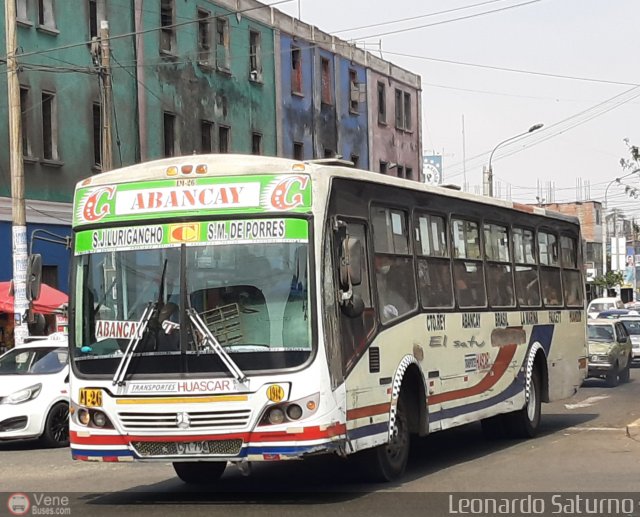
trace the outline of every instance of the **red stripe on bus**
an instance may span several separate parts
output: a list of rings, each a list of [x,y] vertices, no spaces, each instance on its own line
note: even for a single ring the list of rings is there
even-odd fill
[[[386,403],[378,404],[374,405],[351,409],[347,411],[347,420],[353,420],[357,419],[381,414],[389,412],[391,404],[388,402]]]
[[[494,386],[501,378],[508,368],[516,352],[517,345],[513,344],[500,347],[498,354],[494,363],[491,368],[483,378],[476,385],[464,388],[432,395],[428,398],[428,402],[432,404],[438,404],[444,402],[468,397],[480,394]]]
[[[301,428],[300,432],[268,431],[257,431],[250,433],[246,433],[194,435],[164,435],[160,436],[128,435],[103,435],[79,436],[76,431],[71,431],[71,442],[80,445],[127,445],[131,442],[136,441],[164,442],[169,441],[216,440],[241,439],[246,442],[304,441],[335,437],[346,433],[346,424],[333,424],[324,429],[317,426]]]

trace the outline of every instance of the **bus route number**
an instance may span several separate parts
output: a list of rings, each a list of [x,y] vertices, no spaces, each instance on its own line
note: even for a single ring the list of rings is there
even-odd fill
[[[102,390],[100,389],[82,388],[80,391],[80,395],[79,399],[80,405],[88,407],[102,407]]]

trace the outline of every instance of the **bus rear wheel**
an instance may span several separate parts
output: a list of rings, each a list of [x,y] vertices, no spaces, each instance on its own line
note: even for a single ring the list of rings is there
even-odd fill
[[[224,472],[226,467],[226,462],[174,462],[173,467],[178,477],[184,482],[188,484],[199,485],[204,485],[211,484],[220,479]]]
[[[505,415],[505,422],[508,433],[511,437],[518,438],[533,438],[538,434],[540,426],[541,416],[541,377],[538,369],[533,369],[530,381],[530,388],[526,402],[523,408],[519,410]]]
[[[361,465],[366,471],[368,476],[374,481],[388,482],[397,480],[403,475],[408,461],[410,446],[410,436],[406,405],[402,397],[398,401],[394,424],[390,434],[389,443],[361,452]]]

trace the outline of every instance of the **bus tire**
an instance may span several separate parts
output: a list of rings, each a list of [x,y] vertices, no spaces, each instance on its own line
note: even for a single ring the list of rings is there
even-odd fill
[[[625,383],[629,382],[630,378],[630,372],[631,356],[629,356],[627,360],[627,363],[625,367],[622,371],[621,370],[618,377],[620,383]]]
[[[174,462],[173,467],[178,477],[185,483],[195,485],[207,485],[216,482],[223,474],[226,468],[226,462]]]
[[[395,419],[388,443],[361,452],[361,467],[367,472],[367,476],[373,481],[388,482],[398,480],[404,473],[408,460],[410,448],[410,441],[409,424],[406,405],[402,397],[400,397],[397,406]]]
[[[541,417],[541,376],[538,368],[534,368],[531,374],[529,395],[523,408],[519,410],[505,415],[505,423],[509,436],[515,438],[532,438],[537,435],[540,427]]]
[[[612,388],[618,386],[619,380],[619,367],[618,363],[616,363],[611,371],[608,372],[605,379],[607,386]]]
[[[63,402],[59,402],[51,408],[46,418],[44,426],[44,431],[40,437],[40,441],[44,447],[55,448],[67,447],[69,444],[69,408],[67,403]]]

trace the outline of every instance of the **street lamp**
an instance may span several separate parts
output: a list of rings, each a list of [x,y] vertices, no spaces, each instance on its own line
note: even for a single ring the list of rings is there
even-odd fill
[[[603,206],[603,215],[602,219],[603,223],[603,241],[602,245],[603,265],[603,278],[607,272],[607,265],[606,244],[608,237],[608,225],[606,213],[608,209],[607,201],[608,191],[611,186],[615,183],[620,184],[622,179],[623,179],[634,174],[640,173],[640,169],[636,169],[622,176],[615,178],[609,182],[605,190]],[[614,226],[613,233],[617,238],[617,224],[614,220]],[[612,248],[611,252],[613,256],[614,251]]]
[[[492,151],[489,158],[488,168],[486,172],[484,186],[483,191],[484,195],[493,197],[493,182],[492,159],[493,155],[498,148],[502,145],[506,143],[516,139],[533,132],[543,127],[544,124],[539,123],[532,126],[525,132],[516,135],[506,139],[497,144]]]

